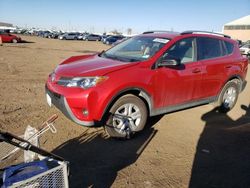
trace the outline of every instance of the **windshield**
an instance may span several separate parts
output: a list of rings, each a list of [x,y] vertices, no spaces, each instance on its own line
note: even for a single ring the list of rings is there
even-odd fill
[[[108,50],[104,53],[101,54],[102,57],[114,59],[121,61],[130,62],[144,61],[148,59],[154,55],[157,52],[168,42],[169,42],[169,39],[153,37],[139,36],[138,37],[134,37],[127,40],[119,44]]]

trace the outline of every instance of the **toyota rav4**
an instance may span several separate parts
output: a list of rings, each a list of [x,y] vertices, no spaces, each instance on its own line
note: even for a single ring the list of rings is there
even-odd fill
[[[154,116],[213,102],[218,105],[218,109],[222,112],[227,112],[233,108],[237,100],[239,94],[244,88],[246,83],[245,79],[248,67],[248,60],[241,55],[237,42],[233,40],[228,36],[216,33],[189,31],[180,33],[158,32],[147,32],[129,39],[106,51],[98,54],[74,56],[64,61],[50,74],[46,84],[46,93],[47,101],[50,106],[53,104],[59,109],[70,119],[76,123],[85,126],[95,126],[104,125],[109,135],[113,137],[125,137],[128,131],[135,133],[142,130],[147,122],[148,117]]]

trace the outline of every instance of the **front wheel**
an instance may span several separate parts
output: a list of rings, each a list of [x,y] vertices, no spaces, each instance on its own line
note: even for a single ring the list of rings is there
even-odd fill
[[[235,79],[226,83],[226,84],[222,90],[220,94],[218,99],[219,107],[219,111],[223,113],[226,113],[230,111],[235,105],[237,101],[239,93],[239,88],[240,81],[236,79]]]
[[[18,42],[17,39],[12,39],[12,43],[17,43]]]
[[[107,122],[105,126],[106,131],[111,137],[128,138],[129,138],[131,133],[133,134],[134,133],[142,130],[144,127],[146,123],[148,115],[147,108],[144,102],[139,98],[133,95],[128,94],[130,95],[125,95],[118,99],[111,108],[109,112],[109,116]]]

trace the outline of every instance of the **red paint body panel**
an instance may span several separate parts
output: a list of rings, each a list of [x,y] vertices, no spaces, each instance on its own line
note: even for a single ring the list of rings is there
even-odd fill
[[[125,68],[130,66],[134,66],[135,64],[121,62],[113,60],[102,58],[97,55],[87,55],[85,56],[81,56],[73,58],[69,58],[71,59],[65,61],[59,66],[55,69],[56,74],[65,76],[70,77],[93,76],[100,75],[104,75],[110,72]]]

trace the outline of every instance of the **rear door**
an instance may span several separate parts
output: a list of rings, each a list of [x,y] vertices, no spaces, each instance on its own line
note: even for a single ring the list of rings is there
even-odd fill
[[[198,37],[197,39],[198,55],[198,59],[204,68],[204,71],[202,75],[203,82],[202,87],[202,98],[207,98],[216,96],[221,88],[223,80],[227,79],[226,73],[227,65],[230,65],[232,60],[229,56],[227,57],[228,58],[222,57],[226,55],[225,50],[223,50],[223,41],[216,38],[204,37]]]
[[[178,105],[188,102],[192,101],[199,98],[201,94],[202,71],[202,67],[200,63],[196,59],[196,38],[186,38],[176,42],[170,49],[165,52],[162,58],[175,59],[180,61],[181,65],[176,67],[161,67],[157,69],[155,83],[155,88],[156,94],[154,99],[155,103],[155,107],[166,107]]]

